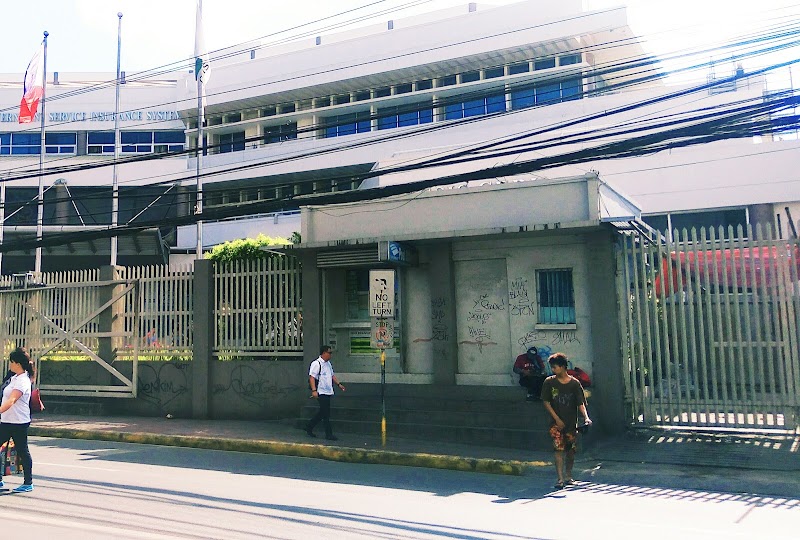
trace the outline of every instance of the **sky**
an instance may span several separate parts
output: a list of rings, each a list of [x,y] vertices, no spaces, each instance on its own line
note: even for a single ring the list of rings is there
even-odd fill
[[[122,69],[131,73],[189,59],[193,54],[196,0],[31,0],[20,2],[0,2],[0,17],[4,22],[0,40],[0,73],[22,73],[41,39],[43,31],[48,30],[48,72],[114,72],[116,67],[117,12],[122,12]],[[719,42],[730,36],[746,32],[760,21],[784,16],[800,22],[800,0],[669,0],[582,0],[588,9],[598,9],[627,4],[629,25],[636,34],[645,36],[647,51],[661,56],[684,46]],[[468,0],[295,0],[289,2],[274,0],[204,0],[205,37],[208,48],[213,50],[252,40],[322,18],[365,6],[370,6],[335,19],[341,21],[410,3],[420,4],[413,8],[381,15],[368,21],[375,23],[452,6],[468,4]],[[489,0],[478,4],[509,4],[512,0]]]

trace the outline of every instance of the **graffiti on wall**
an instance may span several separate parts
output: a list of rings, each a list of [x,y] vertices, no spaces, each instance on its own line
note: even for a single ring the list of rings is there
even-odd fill
[[[417,338],[413,340],[414,343],[425,342],[445,342],[449,340],[449,329],[445,319],[446,315],[446,300],[442,297],[436,297],[431,300],[431,331],[432,333],[430,338]]]
[[[528,280],[523,278],[517,278],[512,280],[509,286],[509,312],[512,317],[531,317],[535,315],[535,301],[529,296],[528,285]]]
[[[566,345],[575,343],[580,345],[581,343],[576,330],[532,330],[527,332],[517,340],[518,345],[526,349],[532,346],[540,347],[545,345],[557,347],[562,345]]]
[[[468,335],[469,339],[460,341],[459,344],[473,345],[477,347],[480,353],[483,353],[485,347],[499,344],[492,339],[491,323],[495,315],[502,312],[505,312],[507,308],[505,299],[496,299],[490,298],[489,294],[480,294],[478,298],[472,300],[472,307],[468,312],[466,318]]]
[[[158,364],[140,363],[137,390],[139,398],[146,402],[154,405],[164,412],[179,397],[189,392],[187,372],[189,364],[185,362],[167,362]]]
[[[250,365],[242,364],[231,368],[228,380],[225,384],[215,384],[212,391],[212,395],[217,395],[232,392],[241,399],[254,405],[263,406],[267,400],[283,396],[302,390],[304,387],[296,384],[280,385],[260,373]]]

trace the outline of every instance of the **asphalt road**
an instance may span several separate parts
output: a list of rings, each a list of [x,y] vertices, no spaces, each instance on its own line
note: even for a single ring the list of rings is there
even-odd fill
[[[551,493],[553,472],[548,468],[517,477],[403,467],[338,463],[312,459],[91,441],[33,438],[35,492],[0,496],[0,515],[4,535],[59,539],[144,539],[201,538],[234,540],[242,538],[305,539],[472,539],[637,538],[798,538],[796,525],[800,520],[800,492],[793,498],[681,488],[698,483],[698,475],[672,470],[645,473],[629,466],[596,466],[579,474],[589,481],[574,489]],[[709,486],[731,487],[731,478],[708,475],[700,479]],[[6,478],[7,485],[17,485],[21,477]]]

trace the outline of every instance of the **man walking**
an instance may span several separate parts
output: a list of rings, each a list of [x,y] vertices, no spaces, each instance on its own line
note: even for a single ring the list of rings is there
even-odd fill
[[[318,399],[319,409],[317,413],[307,424],[305,430],[310,437],[316,437],[312,430],[322,420],[327,440],[339,440],[333,434],[330,421],[330,402],[334,393],[333,384],[337,385],[343,392],[346,388],[337,380],[330,361],[332,354],[330,345],[323,345],[320,350],[320,356],[309,366],[309,384],[312,391],[312,397]]]
[[[583,425],[588,427],[592,423],[588,415],[584,391],[579,381],[567,373],[568,358],[562,353],[557,353],[550,356],[548,360],[554,374],[545,380],[542,387],[541,396],[544,405],[552,420],[549,432],[552,439],[555,452],[555,465],[559,479],[553,488],[561,489],[574,483],[572,476],[577,440],[577,429],[578,411],[583,417],[584,421]]]

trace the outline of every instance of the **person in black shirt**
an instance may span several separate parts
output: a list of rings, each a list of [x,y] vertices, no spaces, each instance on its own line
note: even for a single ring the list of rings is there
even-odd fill
[[[546,379],[542,385],[541,398],[547,411],[551,418],[551,426],[549,432],[553,441],[555,456],[555,464],[558,480],[554,487],[559,490],[573,483],[572,474],[576,449],[578,412],[584,419],[583,425],[587,427],[592,424],[587,411],[584,391],[579,381],[567,373],[568,358],[562,353],[557,353],[550,356],[548,360],[554,374]]]

